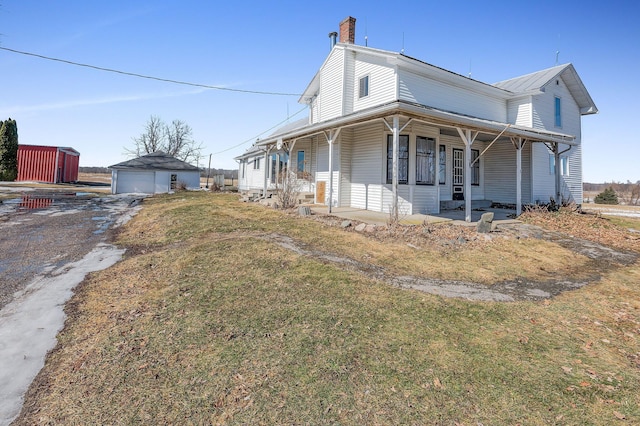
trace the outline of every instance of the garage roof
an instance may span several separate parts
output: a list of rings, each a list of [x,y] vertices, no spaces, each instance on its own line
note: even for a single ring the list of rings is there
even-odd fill
[[[171,156],[161,151],[157,151],[137,158],[109,166],[110,169],[125,170],[156,170],[199,171],[199,168],[195,166]]]

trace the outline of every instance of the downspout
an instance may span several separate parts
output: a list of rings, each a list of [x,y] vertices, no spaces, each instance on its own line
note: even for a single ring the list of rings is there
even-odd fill
[[[553,151],[554,153],[555,189],[556,196],[555,201],[559,207],[561,203],[561,170],[560,155],[571,150],[572,146],[571,145],[565,150],[559,152],[559,143],[555,143]]]

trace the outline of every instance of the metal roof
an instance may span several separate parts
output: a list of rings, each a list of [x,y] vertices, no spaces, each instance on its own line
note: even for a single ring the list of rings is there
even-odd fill
[[[494,86],[513,92],[520,92],[518,93],[526,92],[542,88],[546,84],[561,73],[569,64],[565,64],[543,70],[495,83]]]
[[[199,168],[195,166],[171,156],[161,151],[157,151],[137,158],[109,166],[110,169],[139,170],[160,170],[183,171],[199,171]]]
[[[544,91],[546,85],[552,82],[559,77],[563,80],[579,107],[581,114],[596,114],[598,110],[572,64],[564,64],[500,82],[494,84],[494,86],[516,93],[524,93],[539,90]]]
[[[431,123],[435,125],[452,128],[462,127],[488,134],[496,135],[504,131],[504,137],[512,136],[521,137],[533,141],[556,142],[574,145],[575,136],[490,120],[464,115],[427,106],[403,101],[393,101],[388,103],[329,120],[305,126],[301,128],[281,133],[277,133],[263,140],[257,142],[255,146],[267,146],[276,143],[279,139],[288,140],[306,137],[332,129],[357,125],[373,120],[385,118],[397,114]]]

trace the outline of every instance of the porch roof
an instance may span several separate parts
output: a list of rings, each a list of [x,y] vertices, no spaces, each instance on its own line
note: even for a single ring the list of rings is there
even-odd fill
[[[441,127],[454,128],[462,128],[490,135],[496,135],[502,133],[506,137],[521,137],[533,142],[540,142],[561,143],[575,146],[575,136],[542,130],[474,117],[443,110],[419,104],[396,100],[388,103],[363,110],[347,115],[297,128],[278,131],[266,138],[256,143],[255,147],[272,145],[281,140],[282,141],[307,137],[332,129],[354,126],[360,124],[397,115],[422,121]]]

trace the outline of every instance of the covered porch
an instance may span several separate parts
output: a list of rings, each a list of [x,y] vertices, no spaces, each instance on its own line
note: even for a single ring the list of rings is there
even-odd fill
[[[324,204],[328,214],[340,208],[343,215],[347,210],[372,212],[369,217],[379,216],[381,222],[402,221],[409,217],[452,216],[451,220],[461,220],[473,223],[482,213],[473,209],[471,200],[486,199],[484,192],[501,192],[494,182],[506,183],[515,187],[508,202],[516,206],[515,215],[520,215],[522,204],[533,201],[529,183],[528,198],[523,202],[523,149],[528,146],[544,144],[555,157],[557,165],[564,146],[575,145],[573,136],[461,115],[407,102],[396,101],[320,123],[307,125],[275,135],[259,144],[265,148],[265,164],[270,153],[284,151],[289,161],[289,170],[294,170],[293,149],[314,140],[317,148],[313,177],[317,203]],[[416,170],[416,136],[420,131],[415,128],[431,129],[426,139],[434,139],[436,146],[430,150],[445,149],[447,185],[437,179],[428,184],[420,184],[406,169]],[[503,152],[509,150],[508,167],[501,165],[500,175],[485,183],[473,182],[480,172],[479,164],[497,147]],[[442,211],[439,202],[458,199],[465,210]],[[407,153],[409,142],[405,142],[407,148],[401,149],[401,134],[411,132],[412,155]],[[555,170],[555,199],[560,201],[560,167]],[[436,153],[432,153],[430,166],[434,170],[438,167]],[[371,157],[365,165],[364,157]],[[456,199],[455,191],[462,195]],[[264,183],[266,193],[266,169]],[[375,151],[377,156],[368,155]],[[321,166],[319,158],[324,158]],[[322,197],[317,193],[322,189]]]

